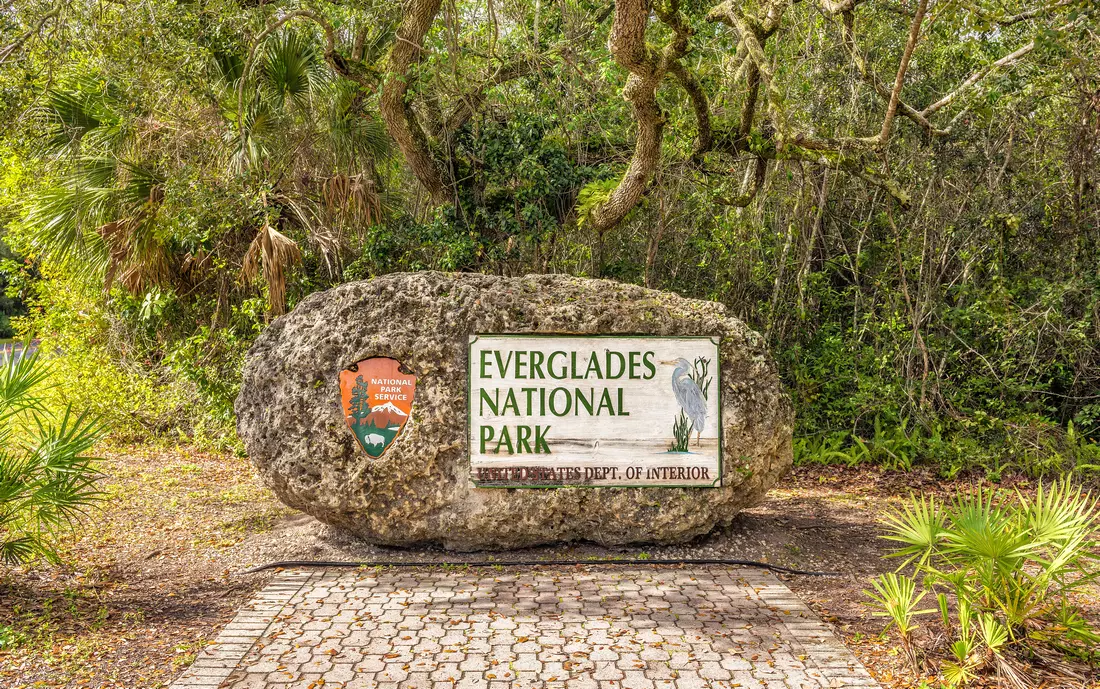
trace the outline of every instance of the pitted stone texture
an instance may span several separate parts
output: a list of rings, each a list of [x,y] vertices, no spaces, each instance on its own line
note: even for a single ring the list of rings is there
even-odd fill
[[[473,571],[331,571],[314,573],[221,683],[222,689],[273,687],[301,689],[325,687],[392,689],[426,687],[493,689],[503,687],[667,688],[818,689],[878,686],[858,661],[804,605],[772,575],[753,570],[712,568],[690,570],[600,568],[523,571],[511,574],[484,569]]]
[[[249,352],[236,405],[239,434],[266,484],[288,505],[377,544],[402,545],[433,541],[453,549],[511,548],[550,542],[585,539],[607,544],[686,541],[730,520],[742,509],[756,503],[792,464],[792,410],[761,337],[716,304],[608,281],[544,275],[515,278],[464,274],[406,273],[353,283],[312,295],[265,330]],[[723,443],[723,487],[702,489],[563,488],[550,490],[477,489],[471,484],[467,442],[467,364],[469,336],[480,333],[604,333],[720,336]],[[370,356],[388,356],[402,362],[418,376],[413,410],[406,428],[380,459],[368,458],[345,425],[337,381],[342,368]]]

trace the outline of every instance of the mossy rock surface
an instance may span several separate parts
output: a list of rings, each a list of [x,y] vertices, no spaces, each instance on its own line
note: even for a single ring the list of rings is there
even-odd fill
[[[740,510],[757,503],[791,466],[793,414],[763,339],[719,305],[610,281],[545,274],[511,278],[474,274],[398,273],[314,293],[264,331],[248,353],[236,408],[239,433],[263,479],[286,504],[377,544],[398,545],[437,543],[456,550],[499,549],[581,539],[606,544],[683,542],[729,522]],[[486,489],[472,485],[467,447],[467,354],[470,335],[482,333],[568,333],[720,336],[723,466],[722,488],[608,488]],[[376,460],[365,454],[346,424],[340,402],[339,373],[350,364],[372,356],[392,357],[418,376],[413,412],[401,436]]]

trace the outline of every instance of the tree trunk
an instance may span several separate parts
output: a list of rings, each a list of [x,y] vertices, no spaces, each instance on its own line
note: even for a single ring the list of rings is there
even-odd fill
[[[380,113],[389,134],[398,147],[413,173],[428,193],[433,203],[440,204],[448,201],[447,192],[440,170],[428,149],[426,137],[407,101],[410,67],[420,60],[423,50],[423,42],[440,8],[441,0],[412,0],[397,31],[380,99]]]

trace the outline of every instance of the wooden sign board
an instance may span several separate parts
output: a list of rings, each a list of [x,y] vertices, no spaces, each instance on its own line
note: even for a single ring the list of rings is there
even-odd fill
[[[721,485],[721,421],[718,337],[518,335],[477,335],[470,338],[468,402],[470,463],[473,482],[479,487],[640,486],[663,487],[713,487]]]

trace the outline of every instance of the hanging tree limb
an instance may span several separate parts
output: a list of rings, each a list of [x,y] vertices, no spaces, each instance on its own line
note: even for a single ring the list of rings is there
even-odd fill
[[[750,64],[746,77],[746,94],[740,115],[740,122],[738,130],[738,136],[743,139],[749,135],[755,115],[760,83],[760,71],[754,64]]]
[[[391,49],[381,91],[379,111],[388,133],[395,142],[416,178],[425,188],[435,205],[450,201],[441,166],[429,150],[428,138],[408,103],[408,89],[412,66],[422,58],[424,40],[441,7],[441,0],[413,0],[404,13]],[[335,73],[360,85],[365,92],[372,93],[377,89],[379,76],[361,64],[365,53],[366,32],[362,31],[355,37],[350,61],[337,51],[334,26],[321,14],[309,8],[290,12],[270,22],[256,38],[251,46],[237,90],[238,112],[238,131],[244,132],[244,96],[245,82],[253,69],[259,47],[273,33],[292,20],[303,18],[316,23],[324,33],[324,59]],[[546,56],[539,55],[532,57],[520,56],[504,63],[484,83],[465,95],[441,123],[442,133],[455,131],[467,121],[484,101],[490,88],[530,74],[548,60]]]
[[[764,5],[755,16],[745,13],[742,4],[728,0],[714,7],[708,15],[708,19],[729,25],[736,31],[740,40],[738,48],[746,51],[746,95],[737,132],[718,136],[714,148],[729,153],[750,152],[757,157],[754,187],[729,205],[740,205],[749,203],[762,183],[767,160],[799,161],[845,172],[883,189],[903,207],[909,203],[909,196],[894,180],[875,171],[862,151],[879,147],[879,142],[888,140],[897,112],[910,117],[916,111],[902,102],[900,84],[904,80],[928,2],[923,0],[913,21],[893,89],[887,93],[888,107],[880,133],[873,137],[836,139],[810,135],[796,130],[786,112],[783,94],[775,80],[765,53],[766,41],[779,30],[782,17],[792,0],[774,0]],[[764,89],[765,117],[766,128],[755,140],[751,137],[761,85]],[[850,14],[860,0],[826,3],[823,8],[829,13]]]
[[[650,48],[644,39],[651,7],[647,0],[618,0],[615,4],[615,13],[609,41],[610,50],[615,61],[630,73],[621,95],[630,103],[637,131],[634,149],[629,165],[619,183],[604,202],[593,209],[587,220],[599,235],[619,223],[639,201],[659,161],[665,117],[656,99],[657,88],[672,64],[686,53],[691,31],[679,13],[678,0],[671,0],[668,8],[653,8],[659,18],[676,32],[673,39],[659,52]]]
[[[761,189],[766,178],[767,160],[761,157],[757,157],[753,162],[752,177],[752,186],[737,197],[733,199],[728,199],[724,197],[717,197],[715,200],[720,204],[739,208],[743,208],[749,205]]]
[[[1034,41],[975,72],[956,89],[921,111],[903,98],[904,87],[929,7],[929,0],[917,0],[909,17],[909,27],[892,83],[881,81],[857,47],[853,31],[854,11],[864,0],[816,0],[816,4],[826,15],[841,15],[845,44],[861,77],[887,105],[878,131],[872,136],[830,138],[799,131],[785,105],[785,93],[776,79],[766,53],[767,40],[779,31],[784,14],[796,0],[764,0],[754,9],[737,0],[724,0],[711,9],[706,19],[730,25],[737,35],[737,51],[730,69],[746,88],[736,131],[713,129],[707,95],[693,75],[678,60],[684,54],[669,55],[691,35],[674,1],[667,8],[658,0],[651,11],[675,32],[676,38],[661,52],[644,44],[649,3],[642,0],[620,0],[615,7],[615,18],[609,43],[615,61],[630,72],[623,96],[631,104],[638,135],[629,168],[607,200],[589,216],[599,233],[619,222],[639,200],[659,160],[663,118],[656,101],[657,81],[664,72],[671,74],[691,98],[698,131],[692,158],[699,162],[707,151],[714,150],[733,155],[754,154],[753,186],[734,201],[722,201],[736,206],[749,203],[766,176],[768,160],[798,161],[842,171],[884,190],[904,208],[911,198],[895,180],[875,170],[879,166],[870,154],[889,145],[898,116],[907,118],[932,137],[947,136],[962,115],[957,113],[945,129],[934,126],[931,117],[996,70],[1013,64],[1034,50]],[[1084,0],[1056,0],[1043,7],[990,21],[1006,25],[1030,19],[1049,11],[1078,4]],[[763,123],[754,135],[754,123],[762,111]]]
[[[1060,0],[1051,4],[1038,7],[1009,16],[983,16],[987,20],[1002,26],[1008,26],[1040,16],[1048,12],[1065,7],[1076,5],[1083,5],[1087,4],[1087,0]]]
[[[628,73],[622,96],[629,106],[636,133],[627,168],[612,190],[592,206],[585,219],[599,234],[621,222],[642,198],[659,165],[666,118],[656,97],[665,76],[672,78],[691,100],[697,133],[690,160],[699,165],[709,150],[739,156],[750,153],[754,158],[740,196],[730,204],[749,203],[762,185],[771,160],[796,161],[839,170],[883,189],[903,207],[910,198],[895,181],[876,171],[881,164],[870,155],[890,144],[898,116],[909,119],[930,137],[947,136],[960,114],[945,128],[936,127],[931,116],[956,101],[994,71],[1013,64],[1034,50],[1034,41],[970,75],[959,87],[921,111],[903,98],[904,87],[929,7],[929,0],[917,0],[906,14],[910,22],[899,62],[889,84],[880,79],[857,46],[853,26],[855,9],[867,0],[812,0],[826,16],[840,16],[845,44],[861,77],[886,104],[881,123],[875,135],[859,137],[829,137],[799,128],[785,102],[785,89],[777,79],[767,55],[767,41],[780,31],[785,13],[800,0],[763,0],[752,7],[736,0],[724,0],[711,9],[706,19],[730,25],[736,34],[737,48],[728,68],[745,90],[738,123],[729,131],[714,124],[708,93],[683,59],[693,31],[681,13],[678,0],[619,0],[604,6],[613,18],[608,44],[612,59]],[[409,89],[415,66],[424,56],[424,41],[441,8],[441,0],[407,0],[382,87],[380,110],[386,127],[416,178],[437,204],[450,201],[450,185],[441,162],[430,152],[429,138],[410,108]],[[464,126],[487,99],[491,88],[536,71],[544,58],[521,56],[499,63],[496,70],[463,95],[458,93],[451,111],[438,116],[430,134],[442,138]],[[995,23],[1010,24],[1030,19],[1050,10],[1075,5],[1086,0],[1047,0],[1046,6],[1011,16],[987,19]],[[654,17],[670,29],[673,37],[663,46],[646,43],[647,30]]]
[[[1018,49],[975,71],[954,90],[920,111],[901,99],[897,79],[892,90],[887,91],[879,78],[870,68],[855,42],[853,27],[853,13],[845,10],[842,14],[842,32],[844,42],[862,78],[870,84],[878,95],[888,99],[888,111],[879,136],[865,139],[865,141],[878,145],[886,144],[882,132],[886,132],[888,138],[887,124],[893,120],[889,108],[892,104],[896,109],[895,113],[905,116],[926,131],[929,136],[940,137],[949,135],[958,119],[957,115],[946,128],[937,128],[931,121],[931,116],[950,104],[997,70],[1015,64],[1032,52],[1036,46],[1034,39]],[[1045,7],[1039,8],[1000,20],[991,20],[997,23],[1006,25],[1032,18],[1053,9],[1076,4],[1080,0],[1064,0]],[[913,30],[918,24],[917,17],[922,13],[919,5],[918,12],[914,17],[907,49],[912,41]],[[1057,29],[1062,31],[1072,27],[1075,22],[1071,22]],[[903,72],[899,66],[899,75]]]
[[[955,89],[937,101],[931,104],[921,111],[922,116],[927,117],[953,102],[957,98],[994,71],[1002,67],[1009,66],[1020,60],[1034,50],[1036,44],[1034,40],[1014,51],[974,72]]]
[[[952,103],[991,74],[1002,68],[1011,66],[1018,62],[1031,53],[1036,48],[1036,43],[1033,39],[1018,49],[975,71],[956,88],[938,100],[924,108],[919,114],[924,118],[928,118],[940,110]],[[1084,18],[1078,18],[1057,28],[1056,31],[1065,31],[1073,27]],[[965,109],[951,120],[952,127],[960,118]],[[1042,11],[1066,5],[1068,3],[1054,3],[1056,4]],[[1036,12],[1028,17],[1035,16]]]
[[[680,85],[688,95],[691,101],[697,126],[697,134],[691,157],[692,161],[699,163],[703,157],[713,146],[713,136],[708,99],[698,80],[691,71],[678,61],[673,61],[670,65],[670,71]]]
[[[455,106],[447,116],[443,124],[443,133],[453,133],[462,127],[474,114],[486,100],[488,93],[492,88],[535,73],[538,65],[550,63],[546,57],[539,55],[531,57],[522,54],[499,66],[497,70],[486,80],[469,92],[461,96]]]
[[[24,45],[33,37],[40,35],[47,23],[52,20],[58,22],[64,3],[58,2],[40,16],[34,26],[19,36],[15,41],[0,49],[0,65],[3,65],[10,58],[23,48]]]
[[[766,5],[762,14],[756,17],[744,13],[742,6],[730,0],[713,7],[706,19],[724,23],[735,29],[740,39],[739,49],[743,47],[746,52],[746,59],[752,104],[750,116],[755,113],[757,90],[761,84],[764,88],[768,114],[782,140],[798,138],[792,133],[784,103],[784,95],[775,81],[765,53],[766,42],[779,29],[781,18],[792,0],[776,0]],[[742,128],[747,120],[742,116]]]
[[[688,95],[692,105],[697,127],[697,136],[690,159],[699,164],[706,152],[710,150],[713,144],[713,137],[711,128],[709,103],[707,97],[695,75],[684,65],[680,62],[680,58],[687,52],[688,42],[693,32],[679,12],[678,0],[672,0],[668,9],[664,8],[658,3],[654,8],[654,12],[662,22],[669,26],[675,32],[675,37],[670,47],[672,51],[666,51],[667,69]]]
[[[390,53],[380,99],[380,113],[390,137],[394,140],[414,175],[428,193],[433,204],[439,205],[452,201],[441,163],[431,154],[428,137],[412,110],[408,93],[412,67],[421,60],[427,50],[423,46],[426,36],[441,8],[441,0],[412,0],[406,7]],[[533,73],[541,63],[546,60],[545,56],[518,56],[504,63],[483,83],[461,97],[453,110],[440,120],[438,135],[444,136],[461,128],[484,102],[489,89]]]

